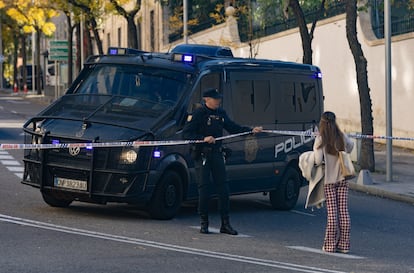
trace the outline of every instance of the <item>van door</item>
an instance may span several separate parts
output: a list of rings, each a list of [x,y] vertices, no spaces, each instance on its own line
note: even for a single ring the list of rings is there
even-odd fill
[[[276,108],[275,123],[275,129],[282,131],[300,131],[313,130],[318,122],[323,110],[323,100],[320,80],[309,74],[293,73],[275,75],[274,79],[276,87],[278,91],[278,107]],[[286,135],[275,135],[275,167],[282,170],[290,160],[296,160],[300,153],[312,149],[313,139],[309,137]]]
[[[266,129],[275,129],[276,99],[275,92],[271,74],[260,71],[250,71],[243,72],[228,72],[229,79],[223,101],[223,106],[230,117],[239,124],[252,127],[257,126],[262,126]],[[227,161],[227,176],[230,181],[231,189],[233,193],[265,190],[273,187],[275,174],[273,166],[274,156],[274,136],[270,134],[260,133],[260,134],[244,136],[230,139],[223,144],[232,150],[232,155]]]

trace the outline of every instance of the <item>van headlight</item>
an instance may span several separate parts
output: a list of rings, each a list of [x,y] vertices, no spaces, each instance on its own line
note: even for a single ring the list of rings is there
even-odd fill
[[[123,164],[132,164],[136,162],[138,156],[137,152],[133,149],[126,149],[122,151],[120,157],[120,163]]]

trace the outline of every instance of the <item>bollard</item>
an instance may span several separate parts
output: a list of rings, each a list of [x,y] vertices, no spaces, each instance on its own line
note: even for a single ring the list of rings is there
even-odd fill
[[[27,84],[24,84],[24,88],[23,89],[24,93],[27,93],[28,91]]]
[[[357,179],[357,184],[362,185],[371,185],[373,184],[373,180],[371,176],[370,171],[368,170],[363,169],[362,171],[361,169]]]
[[[15,81],[13,88],[13,92],[16,93],[18,92],[18,87],[16,82]]]

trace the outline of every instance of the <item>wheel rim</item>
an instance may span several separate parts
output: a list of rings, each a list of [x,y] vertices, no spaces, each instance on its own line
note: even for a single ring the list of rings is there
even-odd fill
[[[296,194],[295,185],[295,180],[291,178],[290,180],[289,178],[286,188],[286,196],[288,200],[290,200],[294,198],[295,198]]]
[[[175,185],[171,184],[166,188],[165,196],[165,200],[167,208],[168,207],[173,207],[176,202],[177,192],[176,194],[176,189]]]

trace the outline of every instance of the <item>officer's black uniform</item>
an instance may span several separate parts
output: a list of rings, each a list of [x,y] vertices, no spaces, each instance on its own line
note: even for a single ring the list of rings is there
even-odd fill
[[[201,233],[208,233],[208,210],[210,174],[211,174],[218,190],[219,200],[219,209],[221,214],[222,222],[220,232],[237,236],[237,232],[230,226],[229,219],[229,187],[226,178],[226,172],[221,141],[217,141],[213,144],[205,143],[195,145],[193,153],[198,183],[199,197],[199,204],[198,209],[201,220]],[[190,140],[202,140],[207,136],[212,136],[216,138],[223,136],[223,128],[231,134],[251,131],[251,128],[238,125],[230,119],[221,107],[215,110],[209,109],[205,104],[202,107],[195,110],[191,118],[186,124],[183,131],[183,138]],[[203,97],[221,98],[221,94],[215,89],[209,89],[203,93]]]

